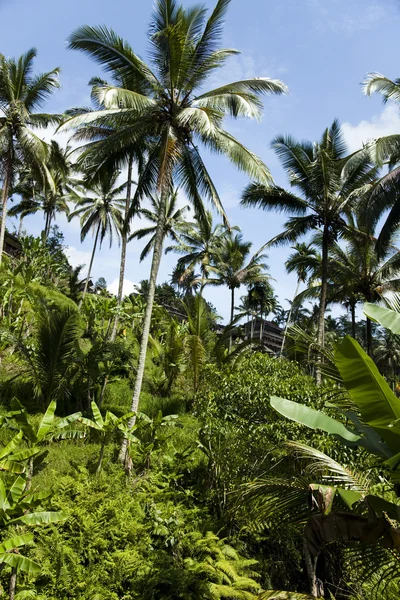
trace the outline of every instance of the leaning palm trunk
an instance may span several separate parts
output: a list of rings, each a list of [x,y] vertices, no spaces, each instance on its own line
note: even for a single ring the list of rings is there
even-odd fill
[[[125,272],[128,229],[128,220],[131,198],[132,180],[133,158],[134,157],[130,156],[128,166],[128,174],[126,195],[126,199],[124,221],[124,228],[121,235],[121,254],[120,267],[119,282],[117,302],[117,309],[114,321],[111,337],[111,341],[115,341],[117,334],[119,319],[119,313],[122,301],[123,293],[123,288]]]
[[[318,330],[317,341],[320,348],[324,347],[325,329],[325,311],[327,299],[328,262],[328,232],[324,230],[322,245],[321,277],[321,288],[319,312],[318,325]],[[320,365],[322,361],[322,355],[318,352],[316,368],[316,381],[319,386],[322,382],[322,378]]]
[[[4,181],[3,182],[2,205],[2,215],[0,231],[0,265],[1,265],[4,246],[5,234],[7,211],[7,202],[9,194],[11,184],[12,172],[12,153],[10,148],[8,154],[6,161]]]
[[[234,317],[234,309],[235,297],[234,288],[231,288],[231,306],[230,319],[231,331],[229,339],[229,352],[231,352],[232,346],[232,328]]]
[[[47,241],[50,231],[52,215],[51,216],[51,212],[47,212],[49,213],[46,213],[45,227],[44,232],[46,242]]]
[[[297,284],[294,296],[289,312],[283,336],[282,344],[280,352],[280,356],[282,356],[284,348],[288,330],[291,323],[291,319],[293,310],[293,306],[296,298],[298,294],[301,281],[300,277],[297,282]]]
[[[97,246],[98,238],[100,232],[101,224],[100,222],[99,224],[96,233],[93,248],[87,276],[83,292],[82,297],[79,303],[78,308],[81,309],[85,296],[87,292],[89,282],[91,274],[92,267],[96,250]]]
[[[165,222],[167,193],[164,188],[161,194],[160,203],[160,212],[155,235],[147,301],[143,324],[143,329],[140,347],[138,365],[132,401],[130,410],[134,414],[128,422],[128,428],[130,429],[135,425],[138,408],[143,378],[150,330],[157,278],[162,254],[162,250],[165,232]],[[128,442],[125,438],[122,443],[119,458],[127,466],[127,452]]]

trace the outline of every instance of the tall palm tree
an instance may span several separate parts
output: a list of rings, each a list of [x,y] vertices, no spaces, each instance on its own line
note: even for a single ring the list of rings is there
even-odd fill
[[[56,141],[52,140],[50,144],[50,148],[47,163],[47,167],[50,180],[36,181],[34,177],[28,175],[24,178],[13,188],[13,192],[21,196],[21,201],[8,211],[9,216],[20,216],[21,219],[29,215],[42,211],[45,217],[45,222],[44,233],[46,240],[50,232],[52,221],[55,220],[57,213],[69,214],[69,209],[67,201],[67,185],[71,168],[71,164],[68,158],[70,148],[62,149]]]
[[[291,323],[292,314],[296,298],[298,295],[301,283],[305,283],[310,274],[314,274],[316,270],[320,268],[321,257],[319,256],[317,251],[311,244],[302,243],[297,243],[291,248],[295,251],[290,255],[285,263],[286,271],[290,273],[296,272],[297,276],[297,283],[293,299],[291,303],[285,326],[280,354],[282,355],[284,348],[288,330]]]
[[[188,204],[181,208],[177,208],[178,198],[178,190],[175,190],[168,198],[166,204],[166,215],[164,229],[164,238],[169,237],[178,244],[180,240],[180,234],[187,222],[184,218],[184,214],[189,210]],[[140,262],[147,257],[154,246],[158,217],[160,209],[160,197],[151,196],[150,200],[153,210],[142,208],[138,210],[138,215],[145,218],[154,224],[135,231],[130,237],[128,241],[135,239],[141,239],[150,235],[150,239],[142,251],[140,257]]]
[[[59,86],[58,77],[59,69],[57,68],[49,72],[37,75],[32,74],[33,64],[36,54],[36,49],[31,49],[17,60],[0,55],[0,145],[2,149],[2,215],[0,231],[0,265],[2,260],[7,214],[7,205],[15,173],[15,167],[18,160],[37,172],[38,176],[47,179],[48,172],[46,166],[46,161],[48,154],[48,145],[34,133],[31,128],[45,127],[60,122],[60,116],[34,112],[41,107],[45,101]]]
[[[147,145],[145,140],[138,141],[134,139],[127,145],[121,148],[115,144],[112,152],[102,153],[103,143],[107,141],[110,136],[121,132],[122,126],[115,127],[111,122],[100,120],[95,123],[82,124],[71,138],[78,142],[89,142],[84,146],[85,150],[78,157],[77,163],[81,171],[87,174],[88,178],[92,180],[101,179],[104,170],[110,173],[123,169],[127,169],[127,179],[124,218],[124,226],[121,232],[121,249],[119,279],[117,297],[117,307],[110,341],[115,341],[117,335],[120,311],[122,303],[126,263],[126,254],[131,220],[138,208],[138,204],[132,205],[133,176],[134,164],[140,173],[143,167],[147,149]],[[70,109],[67,113],[72,116],[88,114],[94,110],[86,107]],[[130,87],[130,83],[119,76],[114,76],[115,84],[124,89]],[[97,110],[106,110],[105,106],[96,97],[95,93],[92,93],[92,98]],[[94,91],[98,85],[107,84],[102,79],[95,77],[89,83]]]
[[[348,228],[345,236],[347,243],[346,247],[335,244],[332,250],[329,266],[333,300],[341,299],[342,293],[355,305],[352,309],[352,328],[355,329],[355,306],[357,302],[379,302],[386,293],[400,290],[400,253],[394,245],[396,235],[392,234],[392,243],[385,255],[381,259],[377,249],[379,237],[374,235],[374,231],[368,230],[366,225],[359,221],[356,225]],[[367,352],[371,357],[372,351],[372,334],[371,321],[367,317]]]
[[[209,278],[209,282],[213,285],[226,285],[231,293],[230,325],[232,325],[234,320],[235,298],[235,291],[242,285],[248,286],[267,281],[266,268],[266,264],[262,261],[267,257],[262,254],[263,247],[258,250],[254,255],[250,256],[252,243],[243,241],[243,237],[241,233],[236,233],[235,236],[232,232],[223,238],[222,244],[218,252],[215,264],[211,269],[214,274],[214,278]],[[232,346],[232,334],[230,339],[229,350]]]
[[[379,339],[379,343],[374,352],[374,357],[377,363],[388,376],[390,379],[392,386],[392,390],[395,391],[397,378],[400,366],[400,348],[399,337],[393,334],[389,331],[386,331],[383,337]]]
[[[272,145],[288,175],[290,185],[298,191],[298,195],[272,184],[251,183],[243,193],[242,204],[246,206],[258,206],[266,210],[274,210],[288,212],[291,216],[285,224],[285,230],[269,243],[274,244],[295,242],[309,232],[320,230],[322,235],[320,310],[318,326],[318,342],[321,347],[324,343],[324,321],[327,296],[329,251],[340,234],[345,223],[344,216],[357,201],[356,191],[376,178],[376,170],[372,167],[370,155],[367,149],[346,156],[346,149],[339,123],[335,120],[331,126],[325,130],[320,141],[316,143],[296,141],[289,136],[279,136],[274,140]]]
[[[389,209],[388,213],[385,217],[385,224],[381,229],[376,248],[380,257],[383,257],[390,245],[393,233],[398,230],[400,219],[400,201],[398,192],[400,180],[400,134],[393,134],[369,142],[367,146],[376,164],[380,167],[387,167],[384,173],[366,190],[365,199],[369,212],[374,218],[375,223],[379,222],[383,214]],[[390,100],[400,104],[400,79],[392,80],[378,73],[369,73],[365,79],[363,89],[364,93],[369,96],[376,92],[382,94],[384,103]]]
[[[176,0],[158,0],[150,23],[151,67],[136,55],[128,44],[114,33],[103,27],[80,27],[69,37],[69,47],[85,52],[111,73],[115,85],[98,85],[93,91],[98,101],[104,104],[106,110],[71,117],[65,124],[66,129],[108,119],[119,131],[109,136],[95,162],[105,156],[118,152],[136,140],[147,139],[150,144],[145,166],[139,178],[135,196],[136,201],[156,188],[160,196],[160,210],[154,244],[150,278],[150,287],[143,329],[137,374],[132,402],[132,411],[137,412],[144,370],[156,282],[161,258],[167,197],[173,184],[182,187],[198,214],[204,216],[203,198],[208,198],[219,211],[224,214],[218,194],[200,154],[199,145],[204,145],[213,152],[227,156],[237,167],[265,184],[271,178],[265,164],[222,127],[225,116],[259,118],[262,108],[261,93],[283,93],[288,91],[282,82],[266,78],[254,78],[231,83],[208,92],[204,91],[209,76],[222,66],[236,51],[219,48],[223,22],[230,0],[219,0],[208,21],[204,6],[185,9],[177,4]],[[120,80],[129,81],[129,89],[119,87]]]
[[[183,255],[178,261],[177,268],[181,274],[182,280],[188,277],[197,267],[200,269],[201,281],[200,294],[203,294],[203,290],[212,271],[212,267],[216,259],[218,250],[221,246],[224,235],[227,233],[227,228],[221,223],[214,225],[211,211],[206,211],[204,219],[196,215],[193,223],[189,223],[186,229],[181,232],[179,244],[173,246],[169,246],[165,252],[174,252]],[[239,230],[235,226],[233,230]]]
[[[81,190],[85,195],[81,197],[78,191],[71,191],[70,198],[75,200],[76,204],[75,209],[71,214],[69,220],[79,215],[81,226],[81,241],[83,241],[91,230],[94,235],[94,243],[82,297],[79,304],[79,308],[81,307],[87,291],[98,242],[100,246],[107,234],[109,237],[111,248],[114,231],[119,237],[123,226],[123,216],[124,200],[119,197],[126,187],[126,183],[116,187],[116,183],[120,172],[116,172],[112,175],[104,173],[102,181],[87,186]],[[94,194],[93,198],[85,193]]]

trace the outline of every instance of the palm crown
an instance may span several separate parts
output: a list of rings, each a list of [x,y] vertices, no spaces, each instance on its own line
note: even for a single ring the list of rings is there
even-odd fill
[[[210,18],[206,21],[204,8],[196,7],[186,10],[178,6],[175,0],[158,0],[150,26],[151,68],[135,54],[130,46],[113,32],[103,27],[80,27],[69,38],[69,47],[81,50],[92,57],[112,75],[113,85],[99,82],[93,88],[93,98],[105,109],[71,117],[63,127],[74,128],[92,123],[111,123],[118,131],[104,139],[100,153],[93,154],[89,147],[86,152],[85,159],[95,158],[97,164],[104,157],[118,153],[135,140],[146,138],[152,141],[147,163],[140,179],[136,194],[137,199],[149,192],[155,185],[166,193],[173,177],[177,186],[182,187],[200,215],[205,213],[200,195],[210,200],[219,211],[223,212],[221,202],[199,152],[199,142],[218,154],[224,154],[235,164],[251,176],[264,182],[270,179],[268,170],[261,160],[246,148],[222,127],[224,116],[260,118],[262,106],[259,95],[266,92],[283,93],[287,88],[279,81],[267,78],[256,78],[232,83],[207,92],[202,89],[210,74],[223,66],[228,57],[237,53],[233,49],[218,49],[223,19],[230,0],[219,0]]]
[[[16,163],[20,161],[37,173],[37,177],[47,179],[51,182],[46,165],[48,150],[47,144],[34,133],[31,128],[43,128],[60,121],[60,116],[36,112],[59,85],[58,80],[59,68],[43,74],[32,76],[33,62],[36,56],[36,49],[31,49],[17,60],[0,55],[0,136],[2,155],[0,159],[3,172],[2,217],[0,236],[0,264],[1,262],[7,213],[7,202],[11,189]]]
[[[326,301],[328,274],[328,259],[329,249],[343,231],[346,225],[345,216],[357,202],[360,191],[376,179],[376,169],[372,166],[370,152],[366,149],[346,156],[346,148],[338,121],[334,121],[330,128],[325,130],[319,143],[299,142],[288,136],[278,136],[272,144],[288,175],[291,187],[298,191],[299,195],[274,185],[251,183],[243,193],[242,204],[246,206],[256,206],[268,210],[273,209],[282,211],[292,215],[285,224],[285,230],[270,241],[271,244],[294,242],[311,231],[320,230],[322,235],[321,286],[318,340],[321,346],[324,341],[324,316]]]

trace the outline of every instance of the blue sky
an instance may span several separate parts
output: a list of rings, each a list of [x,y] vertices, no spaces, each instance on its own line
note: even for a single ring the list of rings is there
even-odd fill
[[[267,76],[281,79],[290,87],[289,97],[266,98],[264,119],[259,123],[243,120],[229,124],[229,129],[263,159],[280,185],[286,185],[286,178],[275,156],[268,146],[276,134],[289,133],[298,138],[316,140],[336,116],[341,121],[350,149],[355,149],[364,141],[377,136],[400,131],[400,120],[397,107],[389,105],[383,106],[379,97],[367,98],[362,95],[360,83],[367,72],[377,71],[393,78],[400,76],[397,52],[393,52],[393,40],[397,40],[400,22],[400,1],[390,0],[232,0],[224,31],[224,45],[242,51],[241,56],[232,58],[226,69],[211,84],[218,84],[250,76]],[[58,112],[73,106],[89,104],[88,79],[101,73],[100,68],[80,53],[67,50],[65,40],[74,28],[83,24],[106,25],[113,28],[130,42],[137,53],[147,59],[146,31],[153,4],[152,0],[99,0],[95,3],[91,0],[0,0],[0,53],[15,57],[34,45],[38,50],[37,71],[49,70],[60,65],[62,89],[53,96],[45,109]],[[248,180],[224,159],[211,157],[207,163],[222,198],[231,223],[241,226],[245,238],[253,242],[255,250],[280,231],[284,216],[239,207],[240,194]],[[274,286],[283,306],[286,298],[292,298],[296,277],[285,274],[284,263],[290,248],[269,250],[269,264]],[[80,245],[78,221],[69,223],[60,217],[57,222],[63,229],[72,264],[88,263],[92,241],[90,237]],[[119,263],[119,250],[116,244],[110,251],[106,242],[94,262],[93,277],[104,276],[111,287],[115,289]],[[129,245],[126,278],[129,282],[138,282],[149,275],[149,262],[137,263],[142,245],[136,242]],[[225,290],[214,288],[206,294],[225,319],[229,313],[229,295]],[[160,281],[168,280],[176,259],[174,255],[167,255],[161,264]],[[26,218],[25,226],[29,233],[39,234],[43,224],[41,216]],[[211,8],[215,2],[206,0],[202,3]]]

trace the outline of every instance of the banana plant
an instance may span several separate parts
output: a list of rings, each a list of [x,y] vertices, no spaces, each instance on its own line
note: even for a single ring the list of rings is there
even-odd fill
[[[304,523],[305,557],[312,596],[319,596],[316,568],[318,557],[325,545],[337,540],[357,540],[367,545],[378,544],[382,547],[392,549],[400,559],[400,530],[396,525],[400,520],[400,506],[390,493],[379,495],[372,486],[379,481],[371,481],[371,474],[361,473],[349,466],[340,464],[317,449],[291,441],[288,446],[296,454],[311,461],[307,477],[300,477],[287,480],[276,478],[259,479],[246,487],[245,495],[257,506],[259,522],[266,521],[279,512],[289,519]],[[400,479],[400,401],[392,391],[372,360],[352,337],[347,336],[337,345],[334,355],[334,363],[354,410],[349,410],[329,404],[327,408],[341,416],[342,420],[336,419],[326,412],[278,397],[271,397],[271,406],[283,416],[312,429],[323,431],[348,446],[361,448],[378,457],[381,475],[385,473],[386,483],[393,492]],[[397,334],[400,330],[400,316],[389,309],[367,305],[364,310],[368,316],[389,327]],[[315,474],[322,474],[322,480],[315,482]]]
[[[56,400],[51,401],[38,426],[34,428],[29,421],[27,411],[17,398],[13,398],[11,402],[12,411],[4,416],[2,419],[8,422],[15,421],[20,430],[19,437],[19,441],[23,441],[27,446],[26,452],[35,452],[30,456],[25,455],[24,460],[29,457],[27,486],[30,487],[31,482],[35,466],[44,460],[47,453],[46,448],[50,442],[55,440],[74,439],[79,438],[84,436],[84,432],[72,424],[76,424],[81,416],[80,412],[75,413],[61,419],[57,419],[55,415],[56,407]]]
[[[80,416],[78,421],[90,429],[91,437],[100,444],[100,452],[99,459],[96,470],[96,474],[101,472],[104,455],[105,447],[115,436],[120,431],[126,439],[138,443],[138,439],[133,435],[132,431],[128,426],[128,422],[134,413],[127,413],[119,417],[107,410],[104,419],[96,403],[92,400],[91,407],[93,416],[93,420]]]

